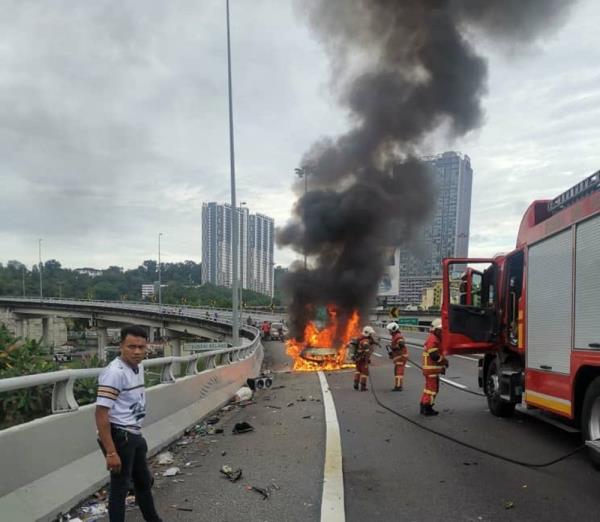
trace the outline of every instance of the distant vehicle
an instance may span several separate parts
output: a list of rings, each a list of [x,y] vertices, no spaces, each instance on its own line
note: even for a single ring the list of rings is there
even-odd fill
[[[64,345],[55,350],[53,356],[53,360],[56,362],[70,362],[72,359],[72,355],[73,347],[70,345]]]
[[[270,336],[271,340],[284,341],[287,334],[287,328],[281,323],[277,323],[273,322],[275,323],[271,323]]]

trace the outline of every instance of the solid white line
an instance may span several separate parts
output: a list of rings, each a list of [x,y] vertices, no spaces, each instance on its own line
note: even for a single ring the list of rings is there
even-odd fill
[[[321,522],[345,522],[344,492],[342,458],[342,452],[340,432],[334,401],[324,373],[320,370],[318,374],[321,386],[325,414],[326,432],[326,441],[323,488],[321,508]]]
[[[443,378],[445,377],[441,377],[440,379],[448,384],[458,387],[462,389],[467,389],[468,387],[462,384],[457,383],[449,379]]]
[[[467,356],[457,355],[453,355],[453,357],[455,357],[472,361],[477,362],[480,360],[477,358]]]

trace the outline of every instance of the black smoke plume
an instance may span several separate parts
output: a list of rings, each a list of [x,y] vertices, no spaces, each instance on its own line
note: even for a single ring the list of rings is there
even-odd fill
[[[564,20],[572,2],[562,0],[299,0],[297,6],[327,49],[332,65],[332,84],[341,104],[349,110],[353,125],[349,132],[335,139],[321,139],[306,152],[300,164],[308,171],[310,191],[299,199],[294,208],[294,218],[278,232],[278,243],[310,256],[309,270],[296,264],[285,282],[291,299],[290,314],[293,335],[299,340],[316,306],[335,303],[344,317],[356,309],[364,313],[372,302],[385,267],[384,252],[387,247],[407,241],[428,217],[435,201],[434,183],[418,156],[431,133],[441,128],[452,138],[461,136],[483,124],[481,101],[486,91],[487,63],[474,49],[474,41],[481,38],[504,40],[512,47],[535,40],[544,30],[553,29]]]

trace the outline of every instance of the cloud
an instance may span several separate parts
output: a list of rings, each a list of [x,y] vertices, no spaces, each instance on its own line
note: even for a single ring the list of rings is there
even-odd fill
[[[44,237],[43,256],[60,259],[66,266],[135,266],[143,259],[156,256],[156,234],[162,231],[165,260],[201,259],[201,201],[229,199],[229,168],[224,11],[223,1],[165,2],[98,0],[94,2],[2,1],[0,57],[0,262],[18,258],[29,265],[37,261],[37,238]],[[600,71],[600,39],[596,26],[600,7],[592,0],[580,1],[573,10],[568,25],[551,33],[526,56],[490,46],[489,93],[484,100],[485,124],[481,130],[455,143],[440,142],[436,153],[449,146],[470,155],[475,172],[471,231],[479,237],[496,237],[494,244],[472,238],[472,251],[512,248],[522,212],[518,207],[537,198],[552,197],[600,167],[600,137],[596,129]],[[260,0],[232,3],[232,30],[238,197],[252,209],[275,217],[278,224],[284,224],[295,200],[292,192],[293,172],[306,148],[319,136],[341,134],[348,124],[329,89],[329,68],[324,51],[292,9],[290,1]],[[295,257],[288,251],[277,251],[276,262],[286,264]]]

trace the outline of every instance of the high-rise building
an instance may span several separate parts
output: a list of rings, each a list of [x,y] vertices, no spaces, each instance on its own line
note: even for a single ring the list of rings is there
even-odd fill
[[[246,207],[238,207],[239,253],[238,274],[242,288],[273,296],[273,290],[274,219],[260,214],[252,215]],[[231,205],[227,204],[222,205],[215,202],[203,203],[202,214],[202,283],[209,283],[219,286],[232,287],[232,261],[231,257],[232,225]]]
[[[247,236],[247,260],[246,267],[247,273],[246,286],[243,287],[266,295],[273,296],[274,284],[274,265],[273,261],[274,251],[274,222],[273,218],[261,214],[249,215],[248,233]]]
[[[436,156],[425,158],[426,162],[431,166],[438,191],[437,199],[433,216],[418,235],[418,239],[408,247],[400,248],[399,273],[399,284],[398,297],[393,301],[402,306],[420,304],[424,289],[435,285],[442,277],[441,261],[446,257],[468,257],[472,183],[473,173],[468,156],[455,152],[445,152]]]

